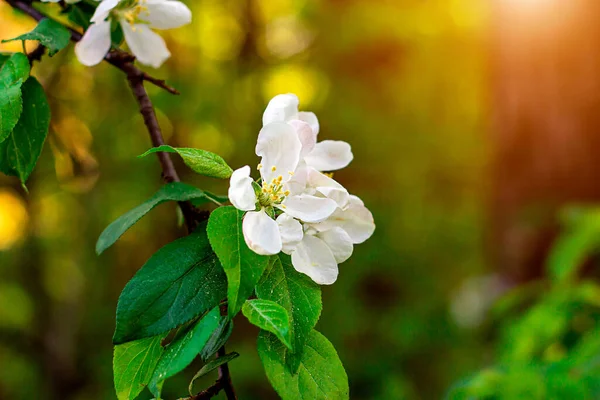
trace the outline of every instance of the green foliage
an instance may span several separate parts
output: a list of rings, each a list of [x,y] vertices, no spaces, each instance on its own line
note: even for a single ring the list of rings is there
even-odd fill
[[[155,368],[163,351],[160,343],[164,336],[159,335],[122,344],[115,346],[113,362],[114,382],[118,400],[131,400],[135,399],[145,386],[149,383]]]
[[[71,35],[69,31],[64,26],[57,22],[47,18],[40,21],[36,27],[31,31],[27,33],[11,39],[2,40],[2,43],[19,40],[23,41],[28,40],[34,40],[38,41],[47,48],[50,56],[52,56],[64,48],[69,44]]]
[[[23,110],[19,119],[12,132],[4,142],[0,143],[0,170],[8,175],[18,176],[24,185],[34,168],[41,153],[48,131],[50,120],[50,109],[43,88],[34,77],[30,77],[21,87],[23,102]]]
[[[221,347],[225,344],[231,335],[233,328],[233,322],[226,317],[221,317],[218,327],[213,332],[211,336],[204,347],[200,353],[202,359],[206,361],[216,354]]]
[[[161,382],[185,369],[197,356],[211,336],[214,330],[218,327],[220,314],[219,307],[215,307],[196,323],[179,332],[172,342],[166,347],[158,363],[150,381],[150,386],[155,387],[159,386]],[[160,393],[160,389],[156,392]]]
[[[331,343],[321,334],[315,330],[311,330],[306,337],[305,348],[299,361],[300,367],[297,374],[291,373],[287,367],[285,362],[287,350],[283,344],[272,334],[262,331],[259,336],[257,345],[259,354],[267,376],[271,384],[283,400],[309,399],[319,400],[332,399],[341,400],[349,398],[348,378],[337,353]]]
[[[95,11],[95,7],[85,2],[81,2],[76,4],[70,5],[68,11],[68,19],[75,24],[82,27],[87,30],[90,25],[90,21]]]
[[[228,284],[228,306],[230,319],[234,317],[254,290],[255,286],[261,277],[269,261],[269,257],[259,255],[249,249],[245,242],[242,230],[242,218],[245,213],[232,206],[218,208],[212,212],[208,224],[207,231],[211,246],[217,255],[227,276]]]
[[[291,334],[289,316],[287,310],[280,305],[272,301],[256,299],[246,301],[242,308],[243,315],[253,324],[264,330],[271,332],[288,348],[293,351],[291,340]]]
[[[194,233],[164,246],[153,255],[124,288],[118,301],[116,327],[113,342],[118,344],[162,333],[174,328],[217,306],[226,293],[226,279],[216,256],[210,247],[206,234],[206,224],[202,224]]]
[[[318,321],[322,309],[321,290],[312,280],[305,275],[298,272],[293,268],[290,257],[280,252],[279,256],[271,256],[269,265],[256,287],[256,294],[259,299],[272,301],[280,305],[287,311],[291,324],[292,346],[294,353],[284,348],[283,356],[289,369],[293,373],[297,372],[300,365],[305,342]]]
[[[206,364],[195,374],[190,383],[188,389],[190,394],[194,393],[193,392],[193,385],[196,380],[204,376],[218,368],[223,365],[231,361],[239,356],[239,353],[233,352],[228,354],[211,361]]]
[[[166,152],[179,154],[182,158],[185,164],[198,174],[216,178],[226,179],[230,177],[233,171],[225,161],[218,155],[211,152],[199,149],[187,148],[176,148],[166,145],[161,146],[150,149],[139,157],[143,157],[156,152]]]
[[[132,226],[147,213],[155,207],[160,204],[167,201],[183,201],[206,198],[206,194],[201,190],[192,186],[179,182],[172,182],[163,186],[149,199],[137,207],[129,211],[111,223],[101,234],[96,244],[96,251],[98,255],[112,245]]]
[[[30,66],[27,57],[21,53],[16,53],[11,56],[3,56],[4,61],[0,70],[0,143],[8,138],[18,121],[23,109],[21,90],[21,86],[29,77]],[[0,162],[3,157],[0,157]]]

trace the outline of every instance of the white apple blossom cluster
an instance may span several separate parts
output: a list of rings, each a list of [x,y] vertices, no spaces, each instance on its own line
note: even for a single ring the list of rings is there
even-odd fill
[[[261,177],[256,183],[250,176],[251,167],[245,166],[236,170],[231,177],[228,195],[231,202],[236,208],[247,212],[243,219],[243,234],[248,247],[260,255],[274,255],[282,251],[291,256],[293,265],[296,270],[307,275],[316,283],[324,285],[334,283],[338,275],[338,264],[347,260],[352,254],[354,245],[365,241],[373,234],[375,226],[372,214],[358,197],[349,194],[347,190],[323,171],[334,171],[346,167],[353,159],[350,145],[346,142],[328,140],[317,143],[319,123],[314,113],[298,111],[299,100],[294,94],[282,94],[274,97],[269,103],[263,115],[263,126],[258,137],[256,153],[261,159],[258,169]]]
[[[160,67],[171,55],[162,37],[156,33],[152,29],[160,30],[178,28],[191,22],[192,16],[190,9],[184,4],[176,0],[101,0],[90,21],[91,24],[75,48],[76,56],[81,63],[87,66],[92,66],[101,62],[111,48],[111,23],[114,21],[120,24],[126,41],[131,51],[141,63],[156,68]],[[81,0],[67,0],[67,3],[75,3]],[[49,2],[57,2],[60,0],[41,0]]]

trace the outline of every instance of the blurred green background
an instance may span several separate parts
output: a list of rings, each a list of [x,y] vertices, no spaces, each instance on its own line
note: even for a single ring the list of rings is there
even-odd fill
[[[149,85],[166,141],[173,146],[203,148],[221,154],[232,167],[257,164],[254,147],[265,105],[275,94],[293,92],[299,96],[302,110],[315,111],[321,123],[320,138],[350,141],[356,159],[335,178],[362,199],[373,213],[378,228],[370,241],[356,247],[354,256],[340,267],[340,277],[333,286],[323,288],[324,310],[317,328],[333,342],[348,372],[352,399],[441,399],[454,384],[502,361],[515,366],[514,381],[527,379],[541,389],[547,379],[536,370],[524,376],[518,366],[565,359],[570,347],[561,344],[574,318],[584,325],[579,334],[595,330],[600,296],[592,280],[587,283],[587,306],[569,306],[574,283],[549,283],[542,278],[544,261],[557,230],[558,212],[566,202],[598,200],[597,192],[554,185],[560,178],[582,189],[593,187],[597,164],[578,164],[589,151],[588,130],[595,122],[581,116],[596,114],[598,100],[566,87],[569,75],[589,83],[593,72],[574,71],[552,45],[574,54],[570,29],[582,25],[554,0],[377,0],[188,0],[194,16],[192,25],[163,33],[174,56],[154,75],[164,77],[182,92],[178,98]],[[111,221],[151,196],[161,184],[159,164],[153,157],[135,158],[152,146],[122,72],[105,64],[87,69],[78,63],[71,48],[36,65],[34,71],[48,92],[53,117],[50,135],[26,194],[15,179],[0,176],[0,399],[112,399],[112,338],[117,297],[126,283],[153,252],[185,232],[177,225],[175,204],[162,205],[127,232],[115,246],[98,258],[93,251],[97,236]],[[229,365],[240,399],[276,399],[263,373],[255,347],[257,330],[239,317],[228,347],[242,355]],[[36,24],[0,1],[0,39],[29,31]],[[227,182],[198,177],[177,160],[181,179],[216,193],[226,194]],[[578,259],[564,261],[575,268],[582,264],[598,235],[598,223],[565,251],[581,250]],[[198,364],[165,384],[165,398],[183,397]],[[547,398],[548,393],[517,389],[504,397],[481,395],[466,398]],[[503,371],[483,373],[478,386],[499,388]],[[499,312],[488,312],[495,300],[511,288]],[[561,119],[561,105],[567,92],[571,113]],[[20,43],[0,45],[2,51],[20,51]],[[561,137],[560,122],[584,120],[581,126],[567,124]],[[535,303],[541,310],[532,318],[526,305]],[[580,12],[593,2],[577,0]],[[555,174],[554,165],[564,166],[562,175]],[[591,170],[586,180],[576,171]]]

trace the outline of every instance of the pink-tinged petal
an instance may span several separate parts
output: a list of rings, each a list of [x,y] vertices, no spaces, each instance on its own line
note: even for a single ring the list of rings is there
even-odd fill
[[[295,247],[299,244],[303,237],[303,230],[301,224],[295,219],[288,215],[284,213],[279,216],[276,221],[278,223],[281,237],[282,239],[282,251],[287,254],[291,254]]]
[[[288,196],[278,208],[293,217],[302,221],[314,223],[326,220],[337,209],[337,205],[334,200],[303,194],[300,195]]]
[[[347,166],[352,161],[353,157],[350,145],[347,142],[327,140],[317,143],[313,151],[305,157],[305,160],[308,165],[319,171],[332,171],[341,169]]]
[[[164,39],[159,35],[151,30],[149,26],[144,24],[139,24],[133,25],[122,21],[121,25],[123,29],[125,39],[129,47],[140,63],[150,66],[154,68],[158,68],[169,58],[171,54],[167,48]]]
[[[261,158],[261,175],[264,181],[269,183],[275,178],[282,175],[282,182],[285,183],[292,177],[298,165],[300,158],[301,144],[297,134],[292,126],[283,122],[273,122],[263,127],[259,134],[256,147],[256,154]]]
[[[280,94],[271,99],[264,112],[263,117],[263,126],[267,125],[273,122],[286,122],[293,119],[297,119],[299,101],[296,95],[292,94]]]
[[[149,23],[151,28],[158,29],[170,29],[177,28],[190,23],[192,19],[192,14],[190,10],[186,5],[179,1],[169,0],[145,0],[144,3],[146,10],[141,12],[139,16],[140,19]]]
[[[93,24],[88,28],[80,41],[75,45],[75,52],[76,56],[81,63],[86,66],[95,66],[103,60],[110,48],[111,44],[111,36],[110,32],[111,26],[110,21],[106,21],[102,20]]]
[[[291,256],[293,265],[296,270],[309,276],[316,283],[322,285],[328,285],[332,284],[336,281],[338,274],[338,267],[334,256],[325,242],[315,236],[305,235],[303,239],[297,246]]]
[[[314,133],[311,127],[306,123],[302,121],[298,120],[292,120],[288,122],[295,130],[302,145],[300,157],[303,158],[312,152],[316,144],[317,137]]]
[[[353,244],[352,240],[346,231],[338,227],[334,227],[333,229],[323,232],[317,234],[317,237],[324,241],[330,249],[338,264],[347,260],[352,255],[353,249]]]
[[[234,171],[230,179],[230,186],[228,192],[229,199],[234,206],[239,209],[245,211],[250,211],[255,210],[257,201],[253,186],[252,185],[253,180],[250,176],[250,166],[245,166]]]
[[[242,229],[245,241],[249,248],[259,255],[271,255],[278,254],[282,248],[282,243],[278,225],[276,221],[269,217],[264,210],[256,212],[255,211],[247,212],[243,220]]]
[[[319,134],[320,126],[318,120],[315,114],[311,112],[299,112],[298,115],[298,119],[307,123],[310,125],[313,131],[315,136]]]

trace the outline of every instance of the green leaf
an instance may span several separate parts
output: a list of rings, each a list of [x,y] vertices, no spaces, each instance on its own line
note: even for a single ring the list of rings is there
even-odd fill
[[[270,383],[283,400],[309,399],[316,400],[334,399],[338,400],[349,399],[349,389],[347,375],[336,351],[331,343],[319,332],[312,330],[308,335],[304,351],[300,360],[300,367],[297,374],[292,374],[285,366],[285,358],[286,348],[275,336],[269,333],[262,331],[258,339],[258,352]]]
[[[251,323],[262,329],[270,332],[276,335],[290,350],[294,350],[291,343],[291,334],[289,316],[287,310],[280,305],[272,301],[256,299],[246,301],[242,308],[242,312]]]
[[[166,145],[161,146],[150,149],[138,157],[143,157],[149,154],[159,152],[163,152],[178,153],[182,158],[185,164],[198,174],[216,178],[226,179],[230,177],[233,171],[223,159],[218,155],[211,152],[199,149],[187,148],[176,148]]]
[[[205,194],[202,190],[180,182],[173,182],[165,185],[158,190],[152,197],[142,204],[126,213],[111,223],[101,234],[96,244],[96,251],[98,255],[116,242],[124,233],[148,212],[161,203],[168,201],[185,201],[197,198],[204,198]]]
[[[166,347],[164,352],[161,357],[150,381],[150,386],[160,386],[159,383],[180,372],[186,368],[196,357],[205,345],[211,336],[214,330],[218,328],[220,316],[219,307],[215,307],[201,319],[196,323],[180,334]]]
[[[194,206],[200,206],[211,202],[221,206],[225,203],[227,203],[229,200],[228,196],[224,195],[218,195],[205,190],[204,192],[206,197],[204,198],[192,199],[191,201]]]
[[[174,328],[217,306],[226,294],[226,279],[216,256],[211,249],[205,232],[206,224],[201,224],[194,233],[164,246],[154,254],[136,274],[125,287],[119,299],[117,308],[116,327],[113,342],[118,344],[162,333]]]
[[[269,300],[277,303],[287,310],[291,323],[292,345],[295,352],[286,351],[285,355],[286,363],[294,374],[298,369],[307,337],[318,321],[322,308],[320,287],[305,275],[298,272],[293,268],[290,257],[281,253],[276,256],[272,256],[269,266],[256,287],[256,294],[259,299]]]
[[[586,259],[600,248],[600,210],[595,209],[585,210],[581,210],[579,217],[573,219],[563,233],[558,237],[551,250],[548,259],[547,268],[550,275],[555,281],[562,281],[575,278]]]
[[[213,333],[200,353],[202,359],[206,361],[216,354],[221,347],[226,343],[230,336],[232,332],[233,328],[233,322],[226,317],[221,317],[218,327]]]
[[[7,139],[16,125],[23,110],[23,105],[21,91],[21,85],[28,79],[30,68],[27,57],[21,53],[16,53],[10,56],[2,56],[2,67],[0,70],[0,143]]]
[[[8,138],[0,144],[0,170],[8,175],[18,176],[24,185],[34,168],[41,153],[48,131],[50,119],[50,111],[43,88],[34,77],[30,77],[21,87],[23,100],[23,110],[19,120]]]
[[[69,44],[71,35],[69,31],[62,24],[50,19],[42,19],[33,30],[27,33],[11,39],[2,40],[2,43],[19,40],[37,40],[49,50],[49,55],[52,56]]]
[[[228,305],[230,318],[234,317],[239,311],[246,300],[250,296],[268,264],[270,257],[259,255],[249,249],[245,242],[242,231],[242,218],[245,213],[232,206],[218,208],[212,212],[208,224],[207,231],[211,246],[217,255],[227,276],[228,284]]]
[[[193,395],[193,385],[196,380],[203,376],[207,374],[238,357],[240,355],[236,352],[232,352],[224,356],[211,361],[206,364],[195,374],[190,383],[188,388],[190,395]]]
[[[163,351],[161,345],[162,335],[159,335],[118,345],[114,348],[113,368],[115,389],[119,400],[134,400],[138,395],[149,382],[155,368]]]
[[[75,24],[81,26],[86,30],[90,25],[90,21],[95,11],[95,7],[91,5],[84,2],[81,2],[77,4],[70,5],[68,13],[68,19]]]

